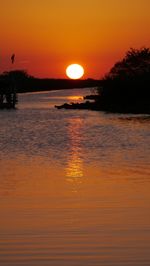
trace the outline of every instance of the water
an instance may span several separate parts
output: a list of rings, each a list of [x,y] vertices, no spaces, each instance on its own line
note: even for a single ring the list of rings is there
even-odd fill
[[[23,94],[19,96],[18,111],[1,110],[0,115],[0,266],[7,266],[99,266],[150,266],[150,168],[149,162],[150,154],[150,117],[145,115],[123,115],[83,110],[56,110],[53,105],[71,101],[80,101],[82,96],[88,94],[88,89]]]

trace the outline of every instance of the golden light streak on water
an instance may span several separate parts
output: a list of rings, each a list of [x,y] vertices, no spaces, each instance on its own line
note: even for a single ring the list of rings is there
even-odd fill
[[[80,130],[82,126],[83,120],[79,118],[75,118],[75,119],[69,121],[67,130],[68,134],[69,142],[69,146],[67,162],[66,167],[66,181],[70,183],[72,186],[72,188],[73,192],[77,192],[78,188],[78,186],[82,183],[83,173],[83,161],[81,157],[82,152],[81,147],[81,140],[82,136],[80,134]]]

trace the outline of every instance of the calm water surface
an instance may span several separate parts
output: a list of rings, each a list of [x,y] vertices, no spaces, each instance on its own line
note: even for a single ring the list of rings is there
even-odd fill
[[[86,88],[81,90],[75,90],[47,92],[20,95],[19,99],[18,110],[13,111],[5,110],[0,110],[0,266],[7,266],[127,266],[150,266],[150,135],[150,117],[145,115],[123,115],[83,110],[56,110],[53,105],[71,101],[79,100],[89,92]]]

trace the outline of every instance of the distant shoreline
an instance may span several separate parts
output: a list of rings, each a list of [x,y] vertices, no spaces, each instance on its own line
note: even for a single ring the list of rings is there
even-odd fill
[[[18,84],[17,89],[17,93],[37,92],[57,90],[69,89],[88,88],[97,87],[100,85],[101,81],[99,80],[90,79],[82,80],[78,80],[60,79],[46,79],[32,78],[28,78],[22,83]]]

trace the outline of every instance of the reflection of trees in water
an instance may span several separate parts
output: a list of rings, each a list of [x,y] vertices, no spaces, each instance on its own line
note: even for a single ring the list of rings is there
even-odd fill
[[[83,172],[83,168],[82,153],[81,145],[82,131],[81,133],[82,122],[83,122],[81,118],[73,118],[73,119],[69,121],[68,129],[69,143],[70,144],[68,154],[69,154],[68,157],[66,169],[66,175],[67,181],[74,184],[75,186],[75,188],[78,184],[82,183]]]

